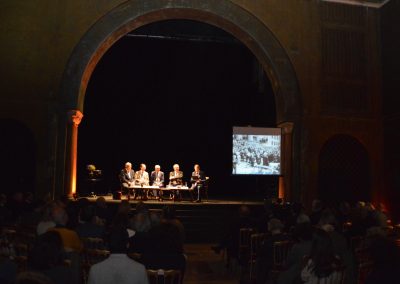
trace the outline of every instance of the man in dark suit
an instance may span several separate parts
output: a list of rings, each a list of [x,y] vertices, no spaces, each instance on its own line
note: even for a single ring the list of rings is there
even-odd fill
[[[132,185],[133,187],[135,180],[135,174],[133,170],[132,169],[132,165],[130,162],[126,162],[125,164],[125,168],[121,170],[119,177],[120,179],[121,185],[123,189],[127,190],[128,194],[130,194],[130,189]]]
[[[205,180],[205,176],[204,172],[200,170],[200,166],[197,164],[194,165],[194,170],[192,173],[191,179],[192,187],[195,190],[197,190],[197,198],[196,202],[201,202],[201,191],[203,187]]]
[[[160,165],[155,165],[155,170],[151,172],[151,173],[150,177],[151,185],[161,187],[165,186],[164,185],[164,174],[160,169]],[[157,197],[157,190],[153,190],[153,194]],[[160,190],[159,194],[161,195],[162,192]]]

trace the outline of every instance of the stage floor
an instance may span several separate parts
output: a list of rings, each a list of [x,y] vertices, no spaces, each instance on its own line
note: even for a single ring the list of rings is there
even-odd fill
[[[187,200],[176,201],[170,200],[164,200],[160,201],[158,200],[150,199],[143,201],[145,204],[154,205],[165,205],[170,204],[186,206],[193,206],[216,205],[246,205],[250,206],[257,205],[255,206],[263,205],[263,201],[245,200],[237,200],[225,198],[214,198],[209,200],[205,199],[198,203]],[[106,196],[103,196],[107,203],[111,203],[116,204],[120,203],[123,200],[128,200],[124,195],[121,200],[115,200],[109,195]],[[137,200],[130,199],[128,203],[135,204],[143,200],[137,199]],[[94,202],[99,196],[95,196],[93,197],[87,197],[90,201]]]

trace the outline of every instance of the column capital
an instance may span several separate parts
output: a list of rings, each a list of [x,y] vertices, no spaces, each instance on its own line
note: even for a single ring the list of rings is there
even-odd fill
[[[69,110],[68,113],[68,117],[69,121],[73,123],[75,125],[73,126],[78,126],[80,123],[83,117],[83,114],[78,110]]]
[[[282,129],[282,134],[292,134],[293,130],[294,124],[293,122],[283,122],[279,124],[278,123],[278,127]]]

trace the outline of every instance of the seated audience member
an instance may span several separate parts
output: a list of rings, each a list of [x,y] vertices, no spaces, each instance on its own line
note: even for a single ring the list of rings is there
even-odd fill
[[[63,244],[65,252],[79,252],[82,250],[83,246],[76,232],[65,227],[68,221],[68,216],[65,210],[60,206],[54,206],[52,210],[52,217],[56,225],[55,227],[50,229],[55,231],[59,233],[61,237]]]
[[[58,232],[54,231],[50,231],[38,236],[38,237],[31,250],[28,257],[28,267],[34,271],[39,272],[43,274],[50,279],[55,283],[67,283],[65,284],[74,283],[76,279],[71,278],[73,274],[71,268],[64,265],[65,255],[64,251],[61,237]]]
[[[388,284],[394,284],[399,282],[397,275],[400,268],[400,254],[399,247],[393,241],[383,237],[377,237],[372,243],[370,247],[370,254],[373,262],[373,266],[372,271],[368,274],[366,279],[365,284],[373,284],[377,283]]]
[[[184,226],[182,223],[176,216],[174,207],[167,205],[168,206],[164,206],[162,210],[162,222],[170,223],[171,224],[175,226],[176,226],[179,231],[180,235],[180,242],[183,243],[184,243],[185,239],[185,231]]]
[[[12,261],[8,258],[0,258],[0,283],[9,284],[14,283],[17,273],[17,268],[18,268],[15,262]]]
[[[95,210],[96,208],[96,213],[95,213],[98,218],[101,219],[104,225],[107,226],[111,223],[112,219],[112,214],[110,210],[107,205],[106,201],[104,197],[98,197],[96,200],[96,205]]]
[[[180,270],[183,275],[186,267],[186,259],[183,253],[183,244],[181,241],[179,229],[174,224],[167,222],[162,222],[157,226],[153,227],[148,234],[150,246],[148,246],[147,250],[142,253],[142,263],[149,269],[175,269]]]
[[[59,282],[55,282],[50,279],[45,275],[39,272],[31,271],[24,271],[19,273],[14,283],[15,284],[55,284]]]
[[[80,216],[81,223],[77,226],[75,230],[80,238],[103,238],[104,236],[105,230],[104,226],[100,225],[95,214],[95,207],[91,205],[89,205],[82,209]]]
[[[29,202],[27,200],[25,204],[26,206],[26,211],[21,214],[19,225],[23,227],[29,227],[31,228],[36,227],[41,220],[42,216],[42,212],[45,205],[41,200],[34,200],[36,201],[31,200],[32,196],[28,198]]]
[[[130,229],[134,230],[135,234],[129,239],[130,246],[129,251],[134,252],[141,253],[145,251],[150,244],[148,238],[148,233],[151,228],[151,222],[148,208],[143,202],[139,202],[136,207],[136,213],[131,220]]]
[[[343,263],[346,268],[346,272],[345,283],[355,283],[355,270],[353,258],[352,254],[348,247],[346,238],[340,233],[336,230],[337,224],[336,218],[330,210],[324,210],[321,216],[319,223],[319,227],[323,230],[328,234],[332,241],[334,253],[339,256]]]
[[[56,225],[52,218],[52,210],[55,205],[53,202],[49,202],[51,203],[46,204],[42,211],[42,215],[41,220],[38,224],[36,230],[37,235],[40,235],[46,232],[51,228],[54,228]]]
[[[148,283],[146,268],[141,264],[133,260],[127,256],[128,240],[128,233],[126,229],[122,228],[114,228],[110,234],[109,244],[111,253],[109,257],[105,260],[92,266],[89,273],[88,284],[107,284],[111,283],[126,284],[144,284]]]
[[[310,254],[313,231],[313,228],[307,215],[300,214],[297,219],[297,223],[294,229],[293,233],[293,237],[296,241],[290,250],[287,257],[286,265],[287,269],[279,275],[278,282],[279,284],[298,283],[300,280],[300,273],[302,269],[303,261],[305,256]]]
[[[11,217],[11,212],[8,207],[7,202],[7,197],[6,195],[1,193],[0,196],[0,225],[4,225],[9,224]]]
[[[313,235],[313,239],[310,254],[309,256],[305,258],[305,266],[301,272],[301,278],[304,283],[332,283],[328,281],[332,278],[338,278],[338,270],[340,270],[342,266],[342,263],[338,255],[337,256],[334,252],[332,240],[326,232],[322,230],[316,230]]]
[[[131,210],[131,206],[128,200],[122,200],[118,207],[117,211],[117,215],[118,213],[129,214]]]
[[[257,272],[256,270],[257,275],[256,280],[257,278],[257,283],[265,283],[268,277],[269,273],[273,266],[273,248],[275,242],[288,240],[289,238],[287,235],[283,234],[282,230],[284,226],[279,219],[273,218],[268,223],[268,231],[270,232],[271,236],[265,239],[260,245],[259,252],[257,256],[256,262]]]
[[[257,226],[251,216],[251,212],[249,206],[243,205],[239,207],[238,216],[232,216],[232,223],[228,224],[219,244],[216,246],[212,246],[211,248],[215,253],[220,254],[221,250],[226,249],[228,259],[237,259],[239,250],[239,233],[241,228],[254,228]]]
[[[316,200],[318,199],[312,201],[312,211],[310,215],[311,224],[315,226],[316,225],[317,225],[319,221],[321,216],[324,209],[324,206],[321,200]]]
[[[21,215],[25,210],[24,196],[23,196],[22,192],[15,192],[12,196],[12,197],[7,204],[8,204],[8,209],[10,212],[10,219],[9,224],[14,224],[18,223]]]

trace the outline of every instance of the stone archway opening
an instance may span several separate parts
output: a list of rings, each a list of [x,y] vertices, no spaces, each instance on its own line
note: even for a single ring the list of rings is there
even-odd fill
[[[78,190],[80,194],[88,193],[93,190],[106,193],[119,187],[117,175],[122,165],[127,161],[132,162],[135,171],[140,163],[145,162],[150,172],[155,164],[160,164],[163,171],[170,172],[174,163],[178,163],[186,176],[193,171],[193,164],[197,162],[212,179],[213,195],[248,196],[258,197],[275,196],[276,177],[272,176],[247,177],[231,175],[232,161],[231,145],[232,141],[232,126],[276,127],[276,111],[273,91],[270,83],[258,61],[246,47],[231,35],[218,28],[201,22],[185,20],[167,20],[146,25],[131,32],[117,41],[107,52],[99,62],[90,78],[85,99],[85,118],[79,127],[78,156]],[[103,171],[103,179],[92,186],[86,177],[86,164],[94,164]]]
[[[253,15],[229,1],[221,1],[218,5],[213,1],[171,1],[166,2],[161,0],[148,3],[144,1],[129,1],[111,11],[96,23],[84,36],[76,47],[71,56],[65,71],[61,87],[61,93],[64,107],[69,114],[68,128],[62,140],[65,144],[60,143],[59,170],[65,179],[61,180],[59,186],[64,188],[67,193],[72,194],[76,192],[77,138],[78,126],[81,121],[86,90],[90,77],[97,64],[104,54],[116,41],[129,32],[147,24],[169,19],[180,19],[193,20],[213,25],[230,33],[247,47],[258,60],[271,82],[275,97],[277,117],[277,126],[283,127],[283,163],[282,167],[283,175],[282,180],[287,189],[287,195],[290,199],[291,188],[299,185],[299,149],[301,109],[301,101],[295,73],[287,54],[271,31]]]

